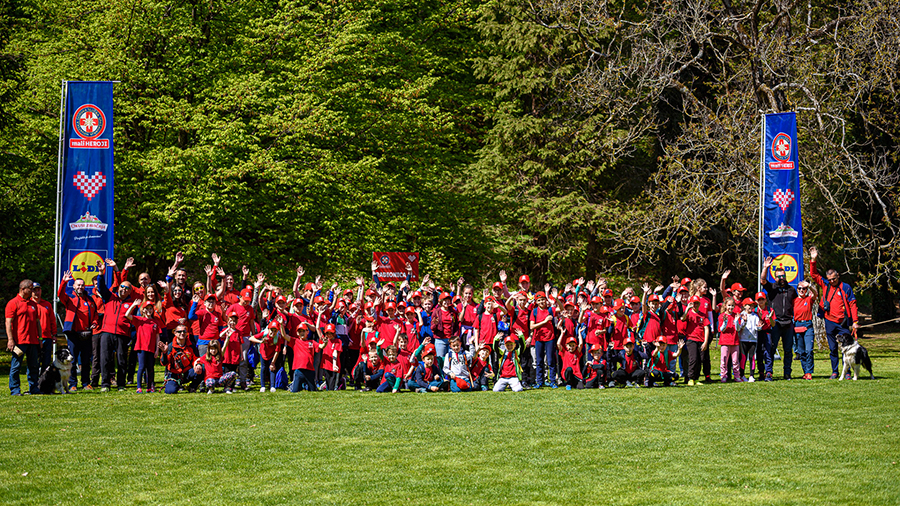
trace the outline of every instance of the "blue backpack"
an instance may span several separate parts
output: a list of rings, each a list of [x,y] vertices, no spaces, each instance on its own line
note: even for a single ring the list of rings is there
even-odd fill
[[[280,368],[276,373],[274,384],[273,386],[277,389],[287,389],[288,385],[288,377],[286,372],[284,368]]]
[[[260,357],[259,352],[257,346],[253,345],[249,347],[247,354],[247,358],[249,365],[250,369],[255,369],[260,362]]]

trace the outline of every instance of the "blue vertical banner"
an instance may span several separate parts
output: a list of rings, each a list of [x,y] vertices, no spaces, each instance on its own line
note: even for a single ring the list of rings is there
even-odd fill
[[[804,257],[798,158],[796,113],[765,114],[762,141],[762,168],[764,172],[761,208],[763,212],[762,222],[762,257],[774,257],[774,262],[767,275],[770,282],[775,282],[773,274],[776,268],[784,268],[788,282],[795,286],[803,279],[803,261]]]
[[[65,102],[64,141],[61,145],[62,157],[60,185],[61,197],[58,216],[60,237],[59,250],[59,275],[70,269],[75,279],[84,279],[87,289],[93,289],[97,261],[113,257],[114,225],[113,82],[79,82],[71,81],[66,83]],[[68,290],[71,294],[71,282]]]

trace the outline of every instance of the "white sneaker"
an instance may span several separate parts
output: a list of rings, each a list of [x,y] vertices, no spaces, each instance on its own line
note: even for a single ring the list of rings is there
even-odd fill
[[[266,389],[264,386],[260,388],[260,392],[263,393],[267,392],[266,391]]]
[[[755,382],[755,380],[754,376],[751,375],[748,379],[748,382]]]
[[[231,394],[233,393],[232,390],[228,389],[230,390],[226,390],[225,393],[227,394]]]
[[[275,393],[276,392],[276,388],[275,387],[271,387],[270,390],[271,393]]]
[[[215,391],[211,388],[209,388],[207,392],[207,394],[213,394],[213,391]]]
[[[633,382],[631,381],[626,381],[626,387],[631,387],[633,386]]]

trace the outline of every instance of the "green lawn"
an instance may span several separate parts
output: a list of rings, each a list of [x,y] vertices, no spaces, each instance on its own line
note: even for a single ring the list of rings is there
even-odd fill
[[[900,392],[900,332],[864,340],[872,352],[877,381],[825,381],[827,354],[819,353],[817,380],[670,388],[587,391],[542,390],[522,393],[420,394],[241,392],[234,395],[177,394],[87,393],[63,396],[0,397],[0,502],[7,504],[431,504],[742,504],[900,504]]]

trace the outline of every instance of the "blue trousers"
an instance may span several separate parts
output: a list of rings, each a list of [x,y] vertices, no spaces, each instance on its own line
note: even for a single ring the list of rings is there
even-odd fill
[[[165,394],[174,394],[178,392],[179,386],[184,386],[186,383],[190,389],[196,389],[197,387],[203,379],[203,375],[198,376],[193,369],[190,369],[182,374],[180,378],[167,372],[166,376],[164,390]]]
[[[67,332],[67,340],[70,353],[73,359],[73,363],[71,373],[69,380],[69,387],[77,387],[77,366],[80,361],[82,367],[81,378],[82,387],[89,385],[91,382],[91,367],[93,349],[91,335],[84,339],[80,337],[81,332]]]
[[[774,357],[780,339],[783,344],[783,351],[782,355],[784,378],[790,378],[792,373],[792,365],[794,346],[794,322],[787,324],[776,323],[769,329],[767,339],[765,339],[764,355],[765,361],[765,370],[767,374],[773,373]]]
[[[446,391],[449,389],[449,382],[445,381],[438,380],[432,381],[428,383],[419,383],[412,379],[406,382],[409,390],[413,391],[419,388],[422,388],[430,392],[430,387],[437,387],[439,390]]]
[[[311,369],[296,369],[293,373],[293,380],[291,386],[290,391],[294,393],[298,392],[302,389],[309,391],[316,391],[315,375],[315,371]]]
[[[155,374],[154,370],[155,360],[154,353],[145,351],[137,351],[138,358],[137,381],[137,388],[141,388],[144,386],[143,381],[144,373],[146,370],[147,376],[147,387],[155,387]]]
[[[839,370],[838,370],[840,358],[838,343],[838,336],[849,333],[849,330],[845,328],[838,323],[825,319],[826,336],[830,352],[830,357],[832,368],[832,374],[839,374]]]
[[[395,375],[391,373],[386,373],[388,374],[384,374],[382,383],[377,387],[376,392],[381,393],[392,391],[396,383],[397,379]],[[401,384],[398,388],[403,388]]]
[[[29,393],[34,394],[39,393],[37,383],[39,378],[40,354],[40,349],[38,344],[19,344],[18,347],[24,352],[23,356],[27,371],[27,379],[29,387]],[[11,360],[9,378],[9,386],[12,395],[20,395],[20,373],[23,363],[23,359],[13,354]]]
[[[807,327],[807,330],[801,334],[795,334],[795,346],[800,358],[802,368],[805,374],[812,374],[814,371],[814,357],[813,353],[815,334],[812,321],[798,321],[794,324],[799,327]]]
[[[465,389],[460,388],[455,379],[450,379],[450,390],[453,392],[457,392],[472,391],[472,385],[468,379],[464,379],[465,383],[467,384],[467,388]]]
[[[43,370],[53,362],[53,348],[55,339],[41,339],[41,353],[40,370]]]
[[[434,338],[433,343],[435,347],[437,357],[445,357],[449,351],[449,339],[438,338]]]
[[[544,382],[545,374],[545,370],[549,369],[549,376],[548,380],[551,385],[557,384],[556,361],[556,344],[554,340],[548,341],[539,341],[535,342],[536,369],[536,384],[540,385]],[[451,383],[451,388],[454,386]]]

